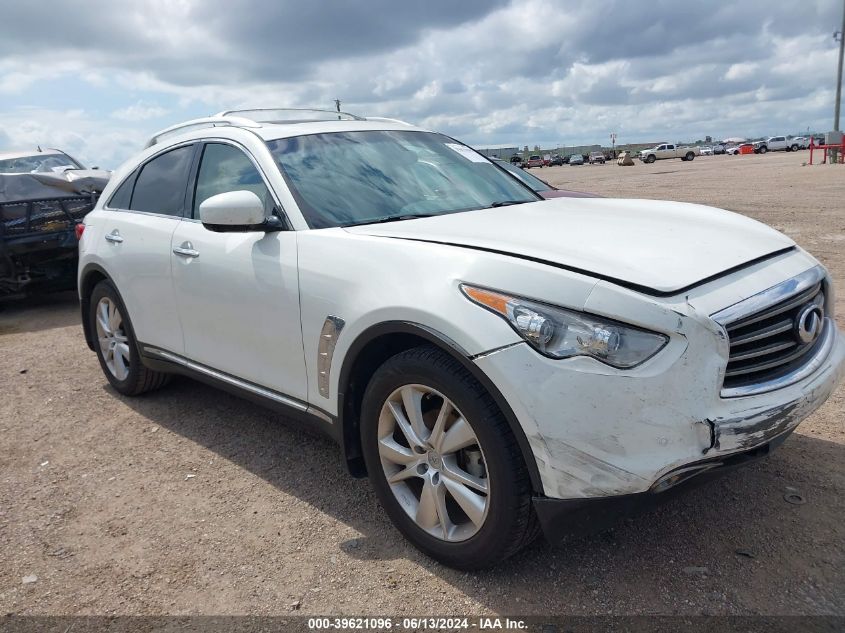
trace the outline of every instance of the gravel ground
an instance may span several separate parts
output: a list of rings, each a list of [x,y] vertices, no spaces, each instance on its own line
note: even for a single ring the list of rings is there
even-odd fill
[[[412,549],[384,518],[367,482],[348,478],[333,444],[283,423],[274,413],[191,381],[179,379],[160,392],[136,399],[118,397],[106,384],[93,353],[85,347],[73,294],[7,305],[0,313],[0,604],[3,613],[34,614],[655,614],[845,614],[845,432],[842,421],[845,392],[841,387],[774,455],[643,515],[623,521],[613,530],[554,549],[542,542],[498,568],[475,574],[460,573],[433,563]],[[803,167],[807,152],[745,157],[702,157],[689,164],[676,160],[625,168],[616,165],[548,168],[531,172],[556,184],[613,196],[674,199],[711,204],[742,212],[783,230],[821,259],[838,279],[838,311],[845,314],[845,206],[842,201],[845,167]],[[791,505],[784,496],[795,488],[806,503]]]

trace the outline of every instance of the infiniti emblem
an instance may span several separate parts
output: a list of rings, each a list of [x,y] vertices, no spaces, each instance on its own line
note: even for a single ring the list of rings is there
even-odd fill
[[[820,334],[822,329],[824,316],[822,307],[814,303],[809,303],[800,309],[795,319],[794,324],[796,337],[801,344],[809,344],[815,341]]]

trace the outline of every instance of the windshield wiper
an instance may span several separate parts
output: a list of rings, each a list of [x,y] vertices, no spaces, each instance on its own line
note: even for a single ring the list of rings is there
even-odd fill
[[[406,220],[420,218],[432,217],[438,214],[423,213],[418,214],[406,214],[395,216],[385,216],[385,217],[362,221],[346,225],[344,226],[353,226],[384,223]]]
[[[502,201],[498,201],[491,204],[489,207],[494,208],[519,204],[531,202],[527,200],[504,200]]]

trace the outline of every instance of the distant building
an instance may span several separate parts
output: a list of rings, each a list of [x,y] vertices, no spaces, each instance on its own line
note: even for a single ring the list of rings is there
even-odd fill
[[[500,148],[476,148],[477,151],[485,156],[499,158],[504,160],[508,160],[515,154],[521,156],[523,152],[520,151],[518,147],[504,147]]]

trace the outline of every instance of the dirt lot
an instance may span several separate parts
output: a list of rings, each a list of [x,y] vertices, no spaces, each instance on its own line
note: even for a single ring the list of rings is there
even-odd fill
[[[268,411],[185,379],[138,400],[119,397],[107,386],[94,355],[85,347],[73,295],[7,306],[0,315],[0,611],[31,614],[276,614],[297,612],[311,614],[636,614],[845,614],[845,389],[841,388],[773,456],[644,515],[621,522],[615,530],[554,549],[542,542],[496,570],[467,575],[436,565],[408,546],[383,515],[367,483],[348,478],[332,443],[294,430]],[[615,196],[674,199],[711,204],[742,212],[785,231],[827,265],[838,280],[839,327],[845,327],[845,167],[801,167],[807,152],[749,157],[702,157],[689,164],[675,160],[624,168],[615,165],[549,168],[531,171],[555,184]],[[793,506],[783,498],[793,487],[807,501]]]

